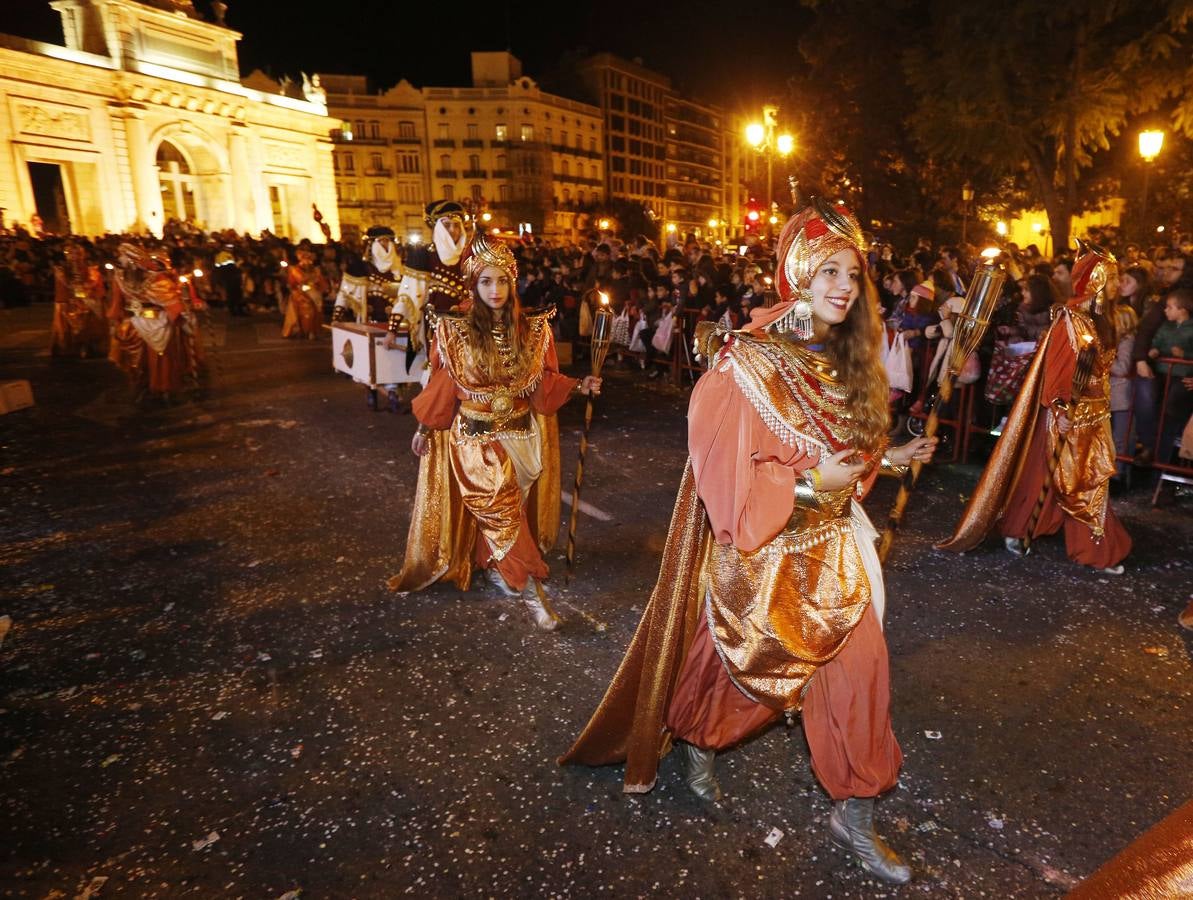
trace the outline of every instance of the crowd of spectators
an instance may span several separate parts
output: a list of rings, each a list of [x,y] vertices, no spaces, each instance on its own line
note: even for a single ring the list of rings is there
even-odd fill
[[[537,237],[513,242],[519,263],[518,293],[525,307],[555,306],[558,339],[584,349],[598,295],[605,294],[615,315],[613,364],[640,371],[645,379],[674,374],[693,380],[700,368],[690,358],[690,336],[696,322],[709,320],[740,327],[753,309],[773,301],[773,251],[766,238],[753,237],[738,245],[681,238],[662,246],[642,236],[622,240],[611,232],[594,232],[573,241],[550,241]],[[1113,316],[1119,337],[1111,393],[1115,439],[1121,457],[1142,464],[1172,461],[1174,445],[1193,412],[1193,367],[1165,360],[1193,357],[1193,246],[1184,239],[1146,251],[1131,244],[1118,250],[1122,275]],[[890,345],[899,334],[912,357],[913,382],[891,393],[894,427],[915,429],[941,364],[936,351],[973,273],[974,247],[938,246],[923,238],[904,253],[882,240],[871,240],[867,266],[879,292]],[[240,315],[279,315],[285,311],[284,267],[294,262],[299,244],[267,232],[255,239],[230,232],[206,233],[173,221],[160,241],[123,235],[76,239],[96,265],[113,264],[119,244],[129,239],[153,243],[167,250],[177,270],[190,273],[201,297]],[[1044,258],[1037,246],[1004,245],[1001,260],[1008,272],[1002,297],[968,380],[976,382],[981,398],[977,415],[995,431],[1025,372],[1035,342],[1051,322],[1053,308],[1071,295],[1070,257]],[[0,305],[10,306],[51,300],[53,264],[61,258],[65,237],[33,236],[19,229],[0,231]],[[312,247],[331,289],[325,301],[330,312],[343,267],[359,248],[331,241]]]

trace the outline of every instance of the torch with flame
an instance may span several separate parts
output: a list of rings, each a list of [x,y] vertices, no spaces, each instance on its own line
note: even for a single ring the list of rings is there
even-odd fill
[[[938,428],[938,411],[952,397],[955,379],[960,373],[966,360],[978,347],[986,331],[1006,277],[1006,272],[997,262],[1000,252],[997,248],[988,248],[982,252],[983,261],[969,286],[962,311],[956,317],[953,336],[947,361],[947,375],[940,384],[939,395],[928,416],[923,433],[924,437],[934,437]],[[906,506],[923,466],[921,461],[914,459],[907,469],[879,544],[879,561],[885,561],[893,544],[895,532],[901,523]]]
[[[576,530],[577,530],[584,465],[588,444],[588,440],[594,409],[594,400],[591,394],[587,398],[583,429],[580,440],[577,466],[575,475],[566,549],[567,569],[564,582],[569,582],[574,568]],[[599,378],[611,343],[612,323],[613,317],[608,295],[603,292],[593,292],[597,301],[590,347],[591,375]],[[599,624],[598,630],[605,629]]]

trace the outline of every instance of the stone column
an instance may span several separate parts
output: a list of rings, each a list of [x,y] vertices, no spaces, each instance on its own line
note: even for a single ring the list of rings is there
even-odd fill
[[[245,133],[243,125],[232,125],[229,134],[229,153],[233,199],[233,205],[230,209],[232,226],[239,232],[253,233],[257,230],[258,222],[256,211],[256,194],[253,183],[253,174],[250,165]]]
[[[147,129],[138,111],[130,110],[125,113],[124,123],[126,132],[130,171],[134,194],[137,220],[156,234],[161,235],[164,222],[156,163],[149,153]]]

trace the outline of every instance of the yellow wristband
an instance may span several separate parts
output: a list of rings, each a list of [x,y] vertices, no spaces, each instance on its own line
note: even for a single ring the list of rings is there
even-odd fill
[[[817,491],[822,490],[822,477],[817,467],[813,467],[806,472],[807,477],[810,479],[813,489]]]

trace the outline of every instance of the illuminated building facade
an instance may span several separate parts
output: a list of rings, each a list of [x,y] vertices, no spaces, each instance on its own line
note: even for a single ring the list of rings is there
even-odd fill
[[[346,234],[373,224],[390,224],[407,240],[426,240],[431,235],[422,220],[423,205],[436,198],[463,202],[494,227],[513,229],[529,224],[533,233],[567,237],[586,227],[604,196],[603,122],[598,108],[542,91],[533,79],[523,75],[520,60],[506,52],[475,52],[471,54],[473,84],[469,87],[414,87],[404,80],[391,90],[369,95],[363,76],[322,75],[332,118],[336,185]]]
[[[672,89],[668,78],[641,65],[609,53],[601,53],[582,61],[578,72],[594,102],[598,104],[604,116],[608,196],[641,204],[661,215],[666,197],[666,103]]]
[[[381,93],[369,93],[365,76],[322,74],[320,83],[327,92],[329,114],[332,120],[333,162],[342,231],[346,240],[357,238],[373,225],[391,226],[405,241],[416,235],[420,241],[429,236],[422,217],[425,205],[431,199],[425,109],[423,93],[404,80],[394,87]]]
[[[317,83],[303,85],[303,98],[253,88],[253,78],[240,81],[236,45],[241,35],[220,22],[203,21],[189,0],[55,0],[50,4],[61,15],[65,41],[59,46],[0,34],[0,147],[0,203],[7,221],[28,225],[38,213],[49,231],[88,234],[144,230],[160,234],[166,220],[186,219],[206,228],[256,233],[266,229],[289,237],[323,239],[310,207],[316,203],[336,236],[339,228],[325,98]]]

